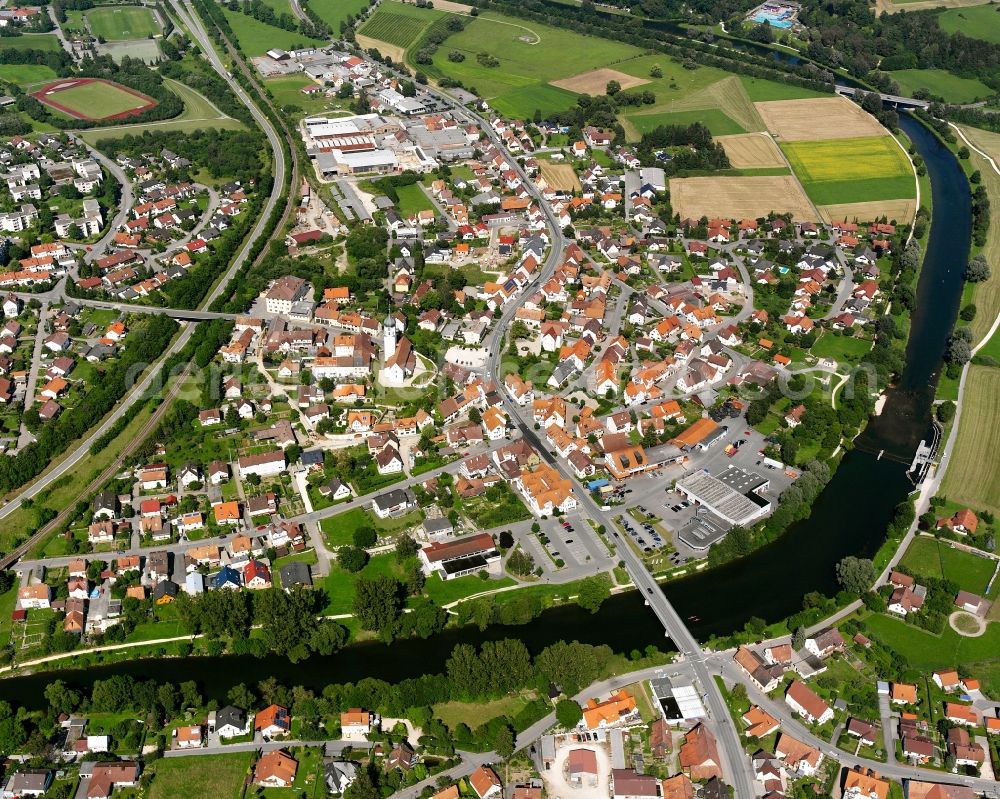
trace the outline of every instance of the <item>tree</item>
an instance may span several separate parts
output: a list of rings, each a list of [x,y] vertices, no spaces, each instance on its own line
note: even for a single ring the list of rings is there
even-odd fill
[[[877,575],[874,565],[870,559],[860,558],[853,556],[847,556],[836,565],[836,572],[838,581],[845,590],[859,596],[869,591],[876,579]]]
[[[804,646],[806,638],[806,631],[804,626],[798,626],[794,632],[791,641],[792,647],[797,650],[802,648]]]
[[[368,562],[369,556],[364,550],[353,546],[345,546],[338,549],[337,558],[339,565],[347,571],[353,573],[360,572]]]
[[[965,271],[965,279],[970,282],[982,282],[989,279],[991,275],[991,268],[984,255],[980,253],[970,260]]]
[[[403,594],[400,583],[388,575],[380,575],[373,578],[360,577],[355,583],[355,598],[353,604],[353,613],[364,629],[382,632],[389,630],[398,617],[403,605]]]
[[[499,757],[506,761],[512,756],[515,750],[515,738],[513,730],[510,726],[505,724],[497,729],[493,739],[493,749]]]
[[[582,579],[577,594],[577,604],[595,615],[606,599],[610,597],[611,591],[611,581],[607,574],[602,574]]]
[[[353,536],[353,540],[354,546],[360,549],[367,549],[375,544],[378,536],[374,528],[368,525],[362,525],[355,529]]]
[[[404,534],[398,538],[395,547],[395,557],[398,562],[404,561],[416,555],[419,548],[416,542],[409,536]]]
[[[615,96],[620,92],[622,88],[619,82],[615,80],[610,80],[606,85],[606,94],[609,96]]]
[[[252,709],[256,703],[257,699],[253,692],[244,684],[240,683],[232,687],[227,694],[227,699],[232,705],[245,710]]]
[[[358,770],[356,779],[348,786],[344,792],[345,799],[381,799],[381,792],[379,784],[379,776],[371,762]]]
[[[556,706],[556,714],[557,720],[564,728],[569,729],[575,728],[582,718],[582,711],[578,703],[570,699],[561,699]]]
[[[956,411],[956,404],[949,400],[941,403],[936,407],[936,418],[943,424],[947,424],[954,418]]]
[[[654,64],[649,73],[650,77],[655,79],[662,78],[663,74],[662,69],[659,64]]]

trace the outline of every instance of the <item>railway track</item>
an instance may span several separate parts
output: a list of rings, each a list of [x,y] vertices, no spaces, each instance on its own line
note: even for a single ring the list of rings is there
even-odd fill
[[[154,430],[176,397],[190,372],[190,364],[178,377],[166,396],[150,418],[127,444],[113,462],[92,481],[81,494],[82,498],[95,492],[118,472],[123,463]],[[50,521],[12,551],[0,559],[0,570],[8,569],[29,552],[37,544],[68,521],[75,506],[75,502],[62,510]]]

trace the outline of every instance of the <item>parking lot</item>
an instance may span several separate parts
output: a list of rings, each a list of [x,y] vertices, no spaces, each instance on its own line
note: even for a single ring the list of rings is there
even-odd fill
[[[766,446],[765,436],[747,426],[741,417],[724,421],[729,428],[726,435],[705,451],[693,450],[684,464],[665,466],[650,473],[632,478],[619,486],[622,505],[615,506],[634,530],[633,541],[641,537],[646,543],[638,548],[646,555],[646,546],[652,551],[659,545],[642,525],[627,514],[628,509],[642,508],[660,518],[662,526],[671,533],[678,552],[670,554],[670,564],[679,565],[692,558],[704,558],[711,542],[720,538],[728,528],[726,524],[703,509],[699,509],[672,488],[675,481],[702,468],[717,476],[731,465],[768,478],[771,484],[764,495],[776,504],[779,496],[794,480],[785,471],[766,464],[762,452]],[[687,540],[700,544],[696,549],[677,538],[682,529]]]

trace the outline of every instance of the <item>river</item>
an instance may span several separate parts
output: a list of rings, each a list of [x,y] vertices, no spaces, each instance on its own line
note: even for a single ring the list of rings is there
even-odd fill
[[[931,433],[930,411],[946,341],[956,316],[962,289],[962,272],[970,251],[971,213],[967,182],[954,156],[916,121],[901,113],[901,125],[925,161],[933,185],[933,216],[930,239],[919,282],[904,370],[897,385],[889,390],[882,414],[871,421],[815,503],[810,517],[792,526],[779,540],[741,560],[664,586],[664,591],[683,618],[699,617],[690,627],[698,637],[733,632],[754,615],[773,622],[800,610],[802,596],[810,591],[836,593],[834,565],[846,555],[872,556],[884,539],[885,529],[895,509],[913,487],[905,473],[919,441]],[[0,698],[35,707],[44,705],[44,687],[57,677],[82,687],[113,674],[128,674],[138,678],[168,681],[197,680],[207,695],[222,699],[227,689],[238,682],[252,684],[271,676],[286,684],[321,689],[325,684],[371,677],[394,681],[425,673],[441,672],[452,648],[459,643],[475,644],[508,636],[520,638],[533,653],[560,639],[607,645],[622,653],[664,643],[664,632],[637,592],[613,596],[594,616],[572,605],[550,610],[526,626],[449,629],[427,640],[400,640],[389,646],[379,643],[356,644],[331,657],[314,657],[295,665],[279,655],[260,659],[247,656],[131,661],[79,670],[31,675],[0,681]]]

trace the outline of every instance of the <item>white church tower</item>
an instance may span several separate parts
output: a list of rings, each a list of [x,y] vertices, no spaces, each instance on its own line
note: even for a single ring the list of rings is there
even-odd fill
[[[397,323],[395,318],[391,314],[384,320],[382,329],[383,341],[383,357],[386,361],[394,354],[397,344]]]

